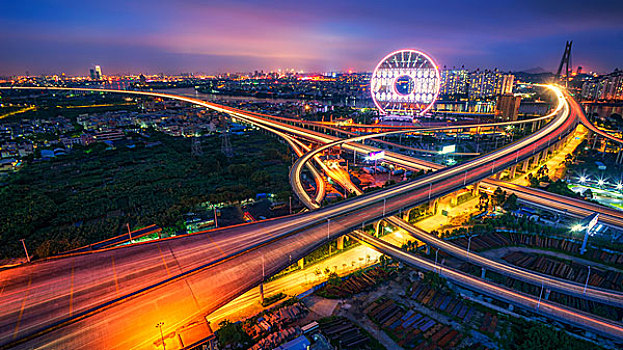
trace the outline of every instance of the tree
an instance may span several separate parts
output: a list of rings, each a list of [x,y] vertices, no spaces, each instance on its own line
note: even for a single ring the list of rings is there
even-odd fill
[[[518,197],[513,193],[509,195],[505,201],[504,204],[505,209],[510,210],[516,210],[518,209],[518,205],[517,201]]]
[[[486,192],[482,192],[480,193],[479,206],[479,210],[480,210],[484,211],[488,209],[489,203],[489,196]]]
[[[494,207],[495,206],[500,206],[505,202],[506,198],[506,192],[501,189],[499,186],[494,192],[493,195],[492,199]]]
[[[241,324],[239,322],[233,323],[226,319],[219,323],[219,328],[216,334],[218,338],[220,346],[225,346],[230,345],[234,348],[247,348],[251,341],[250,337],[246,334],[242,328]]]

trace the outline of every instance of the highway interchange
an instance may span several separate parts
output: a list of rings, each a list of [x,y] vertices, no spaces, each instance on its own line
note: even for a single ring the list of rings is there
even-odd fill
[[[267,275],[274,274],[328,240],[349,232],[362,225],[438,197],[488,177],[493,173],[533,156],[563,138],[575,127],[578,113],[575,106],[570,106],[558,91],[560,102],[550,123],[532,135],[492,153],[454,167],[439,170],[423,178],[306,213],[192,235],[125,247],[40,261],[0,272],[2,296],[4,309],[0,319],[0,348],[142,348],[150,346],[145,339],[152,339],[152,325],[164,320],[166,330],[170,332],[190,319],[207,314],[260,283],[263,277],[258,273],[264,265]],[[189,98],[165,94],[123,91],[127,93],[176,99],[196,104],[229,114],[254,124],[294,134],[301,133],[301,129],[229,107]],[[623,337],[623,330],[619,324],[599,325],[603,321],[591,316],[595,330],[619,339]],[[390,154],[387,160],[414,167],[410,157]],[[369,146],[355,145],[349,147],[361,151],[373,149]],[[575,321],[583,325],[592,322],[582,318]],[[614,301],[618,306],[622,300],[619,293]],[[322,136],[309,133],[306,137],[317,138]],[[305,150],[302,146],[291,139],[293,144]]]

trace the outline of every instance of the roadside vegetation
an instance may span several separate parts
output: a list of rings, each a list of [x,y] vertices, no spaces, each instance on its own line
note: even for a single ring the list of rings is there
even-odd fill
[[[82,147],[77,145],[68,154],[49,161],[31,162],[4,180],[5,184],[0,190],[0,202],[5,204],[0,214],[0,241],[5,242],[0,248],[0,258],[15,257],[23,254],[19,239],[24,238],[31,253],[44,257],[111,237],[120,233],[128,223],[132,229],[152,224],[162,226],[165,235],[184,231],[183,215],[203,203],[235,203],[265,192],[278,193],[278,200],[286,200],[290,194],[288,178],[288,165],[290,154],[287,147],[276,140],[253,131],[243,135],[230,135],[235,157],[229,159],[220,152],[221,140],[218,136],[202,138],[203,156],[191,157],[191,139],[168,136],[151,130],[149,141],[155,147],[145,147],[140,141],[132,148],[121,146],[115,149],[107,149],[106,145],[100,143]]]

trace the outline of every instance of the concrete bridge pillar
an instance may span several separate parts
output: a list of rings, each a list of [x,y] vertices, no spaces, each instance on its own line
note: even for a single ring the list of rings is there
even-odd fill
[[[527,159],[523,161],[522,166],[522,172],[526,173],[528,171],[530,162],[530,159]]]
[[[408,222],[409,220],[410,214],[413,209],[409,209],[402,212],[402,218],[403,220]]]
[[[260,303],[263,304],[264,302],[264,292],[263,283],[264,282],[260,283],[259,288]]]
[[[544,299],[547,300],[548,300],[551,293],[551,290],[550,289],[546,289],[545,292]]]
[[[512,166],[509,171],[509,179],[511,179],[515,178],[516,174],[517,166],[517,164],[516,164]]]
[[[431,202],[427,203],[429,204],[428,208],[428,212],[434,214],[432,215],[436,215],[438,207],[438,199],[436,199]]]
[[[346,238],[346,236],[341,236],[337,238],[337,249],[339,250],[343,250],[344,248],[344,242]]]
[[[375,228],[375,237],[380,237],[380,232],[382,224],[383,224],[383,220],[380,220],[376,222],[374,226]]]
[[[475,183],[473,186],[471,195],[474,196],[478,195],[480,187],[480,183]]]
[[[304,258],[302,258],[298,260],[298,266],[300,270],[301,268],[301,271],[304,267]]]
[[[458,204],[458,191],[456,191],[451,194],[450,202],[451,206],[457,206]]]
[[[483,266],[481,269],[481,279],[485,279],[486,277],[486,270]]]

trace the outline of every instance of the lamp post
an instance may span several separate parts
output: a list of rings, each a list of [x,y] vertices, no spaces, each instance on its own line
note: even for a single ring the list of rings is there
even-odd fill
[[[160,330],[161,337],[163,348],[163,350],[166,350],[166,347],[163,335],[162,327],[164,324],[164,322],[160,322],[156,324],[156,328],[159,328]]]
[[[469,236],[468,240],[467,251],[467,258],[469,261],[469,252],[470,248],[471,240],[473,236]]]
[[[27,258],[27,262],[30,263],[30,259],[27,249],[25,245],[25,239],[20,239],[21,243],[22,242],[25,253]]]
[[[439,249],[437,247],[435,257],[435,269],[438,273],[439,271],[437,265],[438,257],[438,253]]]
[[[383,217],[385,217],[386,207],[386,200],[384,197],[383,202]]]
[[[589,281],[590,276],[591,268],[592,267],[588,266],[588,272],[585,284],[583,291],[583,295],[584,294],[586,293],[587,285]]]
[[[542,286],[538,301],[537,306],[537,310],[539,309],[541,301],[544,288],[544,285],[542,281]]]

